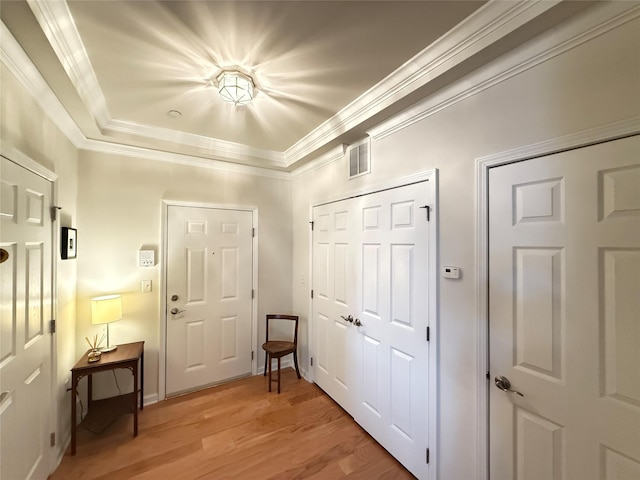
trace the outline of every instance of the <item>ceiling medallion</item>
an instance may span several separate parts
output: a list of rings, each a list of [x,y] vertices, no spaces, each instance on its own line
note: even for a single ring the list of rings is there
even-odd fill
[[[245,105],[251,101],[254,96],[254,83],[251,77],[236,70],[222,71],[217,77],[219,94],[225,102],[232,103],[236,105]]]

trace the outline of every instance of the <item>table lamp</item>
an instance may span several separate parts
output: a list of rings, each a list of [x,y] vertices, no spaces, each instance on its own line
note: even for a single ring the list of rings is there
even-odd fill
[[[107,345],[99,349],[103,352],[110,352],[117,349],[117,345],[111,345],[109,337],[109,324],[122,319],[122,304],[120,295],[109,295],[105,296],[97,297],[91,299],[92,322],[94,325],[101,324],[107,324]]]

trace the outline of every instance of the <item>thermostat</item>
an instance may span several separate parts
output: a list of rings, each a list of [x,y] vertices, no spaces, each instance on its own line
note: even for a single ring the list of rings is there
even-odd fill
[[[451,266],[443,266],[442,269],[442,275],[444,278],[459,279],[461,275],[461,270],[459,267]]]
[[[155,265],[155,250],[139,250],[139,267],[151,267]]]

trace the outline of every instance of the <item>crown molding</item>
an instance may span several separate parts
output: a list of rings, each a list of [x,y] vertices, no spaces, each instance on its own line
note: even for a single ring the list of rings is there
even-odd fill
[[[66,1],[34,0],[26,0],[29,6],[80,97],[99,127],[103,128],[111,118],[108,110],[107,103],[96,76]]]
[[[0,19],[0,60],[15,77],[44,112],[60,130],[63,135],[73,144],[76,149],[153,160],[243,174],[282,179],[290,179],[290,173],[282,171],[188,155],[171,153],[147,148],[124,145],[105,141],[90,139],[84,135],[4,23]]]
[[[628,22],[640,17],[640,6],[632,6],[627,2],[604,2],[594,9],[583,15],[566,28],[553,32],[549,32],[543,37],[507,54],[444,91],[420,102],[388,121],[380,123],[366,132],[375,140],[380,140],[460,102],[556,57]]]
[[[0,58],[2,62],[28,92],[34,100],[51,119],[76,148],[80,148],[85,139],[81,131],[31,61],[4,23],[0,19]]]
[[[180,145],[193,146],[207,151],[220,153],[220,159],[228,158],[233,161],[245,161],[249,158],[263,160],[275,167],[288,168],[316,151],[340,135],[355,127],[493,43],[556,5],[560,0],[541,0],[522,2],[508,2],[492,0],[454,28],[324,123],[283,152],[254,149],[208,137],[148,126],[111,118],[102,92],[66,1],[28,0],[29,5],[84,103],[102,129],[126,133],[146,138],[168,140]]]
[[[348,145],[344,144],[340,144],[312,161],[295,169],[291,173],[292,181],[303,177],[327,165],[344,158],[345,153]]]
[[[106,130],[164,141],[168,141],[178,144],[197,148],[205,151],[209,154],[216,156],[220,160],[248,161],[258,159],[275,168],[287,168],[281,152],[251,148],[245,145],[216,139],[199,135],[182,132],[176,130],[154,127],[134,122],[119,120],[110,120],[104,128]]]
[[[176,164],[210,169],[219,171],[287,180],[291,178],[291,174],[288,172],[229,162],[209,159],[195,156],[155,150],[147,148],[114,143],[91,139],[86,139],[81,148],[83,150],[157,161]]]
[[[393,72],[338,113],[284,152],[285,162],[290,165],[310,154],[338,136],[355,127],[464,61],[495,42],[558,4],[557,0],[547,1],[508,2],[492,0]]]

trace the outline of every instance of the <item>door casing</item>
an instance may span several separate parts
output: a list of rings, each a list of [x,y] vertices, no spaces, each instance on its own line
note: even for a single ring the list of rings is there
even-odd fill
[[[488,377],[489,369],[489,316],[488,312],[489,298],[489,247],[488,243],[489,223],[488,196],[489,172],[490,168],[531,159],[560,152],[584,147],[640,133],[640,118],[636,117],[626,121],[609,124],[590,130],[538,143],[476,159],[476,190],[477,194],[476,231],[476,267],[478,292],[476,306],[477,346],[477,377],[478,381],[477,414],[478,421],[477,432],[477,480],[489,480],[489,389],[491,385]]]
[[[180,206],[229,210],[252,211],[252,219],[255,230],[253,241],[252,289],[254,290],[254,296],[252,300],[252,334],[251,345],[252,351],[256,352],[251,363],[252,376],[256,374],[257,368],[258,322],[258,243],[258,208],[254,206],[218,204],[172,200],[162,200],[161,216],[162,234],[161,252],[160,299],[160,313],[161,311],[159,362],[158,395],[158,400],[166,400],[166,349],[167,291],[166,270],[168,250],[168,234],[167,215],[169,206]]]

